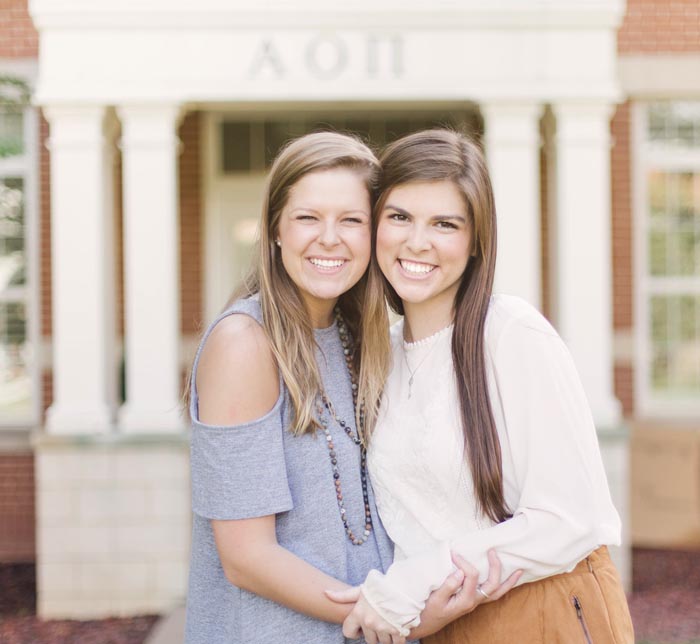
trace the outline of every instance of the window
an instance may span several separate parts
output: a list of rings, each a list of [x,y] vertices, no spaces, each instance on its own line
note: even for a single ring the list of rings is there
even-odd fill
[[[638,272],[640,283],[637,303],[640,357],[637,386],[642,413],[650,415],[681,416],[700,412],[700,102],[658,102],[640,106],[637,133],[639,155],[637,172],[639,212],[638,241]]]
[[[0,426],[30,425],[36,420],[38,405],[38,375],[35,357],[37,343],[34,337],[37,328],[34,322],[37,294],[32,271],[35,194],[35,152],[36,120],[34,112],[28,105],[29,92],[26,84],[18,79],[0,76]]]

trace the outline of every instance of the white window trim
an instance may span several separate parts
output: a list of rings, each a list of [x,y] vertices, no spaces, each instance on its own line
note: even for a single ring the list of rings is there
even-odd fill
[[[672,294],[677,291],[685,293],[695,291],[700,294],[700,277],[671,277],[653,278],[648,275],[648,232],[649,212],[647,172],[651,164],[656,169],[671,170],[700,169],[700,151],[678,150],[677,152],[646,141],[646,131],[649,102],[632,102],[631,115],[631,147],[632,189],[634,276],[635,351],[636,357],[634,385],[637,416],[641,418],[683,420],[697,419],[700,414],[700,400],[689,397],[667,400],[654,395],[650,385],[650,295],[655,294]]]
[[[24,287],[27,318],[26,336],[31,348],[28,370],[32,383],[32,403],[29,413],[15,416],[0,413],[0,432],[21,429],[30,430],[38,426],[41,418],[43,397],[42,386],[41,338],[40,297],[40,262],[39,258],[40,238],[40,217],[39,172],[40,168],[39,141],[39,117],[37,108],[28,105],[24,112],[24,154],[20,157],[0,160],[0,176],[22,176],[24,183],[24,214],[26,265],[26,286]],[[0,72],[21,77],[14,68],[5,69],[3,64]],[[29,73],[24,79],[31,84],[34,80]]]

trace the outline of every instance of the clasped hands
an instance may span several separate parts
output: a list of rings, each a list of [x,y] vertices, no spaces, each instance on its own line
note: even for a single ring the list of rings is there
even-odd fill
[[[470,563],[456,553],[452,553],[452,558],[457,570],[450,574],[440,587],[431,593],[421,614],[420,625],[410,632],[409,639],[417,639],[430,635],[461,616],[472,611],[480,604],[497,600],[508,592],[517,582],[522,574],[520,570],[513,573],[501,584],[501,563],[494,550],[488,551],[489,571],[487,580],[480,585],[478,571]],[[341,591],[326,591],[327,597],[338,603],[355,603],[354,607],[343,623],[343,635],[348,638],[358,638],[362,634],[368,644],[405,644],[406,639],[399,631],[374,610],[361,593],[360,586]]]

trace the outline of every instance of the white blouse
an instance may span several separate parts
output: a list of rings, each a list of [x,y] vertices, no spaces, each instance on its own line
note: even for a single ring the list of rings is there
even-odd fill
[[[409,627],[417,626],[426,599],[454,569],[449,551],[457,551],[479,570],[480,581],[485,581],[488,571],[487,550],[494,547],[503,565],[503,578],[522,568],[521,584],[570,570],[599,545],[620,543],[620,519],[611,501],[591,413],[569,351],[548,321],[527,302],[512,296],[493,296],[486,321],[485,348],[490,401],[501,447],[505,499],[513,518],[496,525],[478,511],[469,468],[463,457],[463,441],[458,397],[451,355],[452,326],[416,343],[403,342],[403,322],[392,327],[393,367],[384,391],[379,420],[368,449],[368,465],[381,519],[396,546],[394,563],[385,574],[373,570],[361,588],[367,600],[383,617],[407,636]]]

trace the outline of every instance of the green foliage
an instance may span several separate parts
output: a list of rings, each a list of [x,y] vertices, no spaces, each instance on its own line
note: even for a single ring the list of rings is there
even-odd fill
[[[0,106],[24,106],[29,104],[31,95],[29,86],[24,80],[14,77],[0,74]]]

